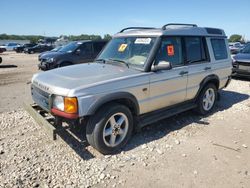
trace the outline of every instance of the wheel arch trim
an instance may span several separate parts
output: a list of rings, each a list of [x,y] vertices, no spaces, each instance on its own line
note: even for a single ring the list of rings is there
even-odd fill
[[[96,111],[105,104],[118,101],[121,100],[128,100],[132,106],[135,111],[135,113],[137,116],[140,112],[139,106],[138,102],[136,98],[133,94],[126,92],[116,92],[118,93],[114,93],[106,95],[101,98],[96,102],[92,105],[91,106],[87,112],[88,115],[92,115],[95,114]]]

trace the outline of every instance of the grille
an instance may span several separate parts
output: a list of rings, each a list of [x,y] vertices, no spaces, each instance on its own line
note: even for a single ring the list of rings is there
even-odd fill
[[[33,85],[31,87],[31,92],[33,100],[41,107],[45,110],[48,111],[49,111],[49,97],[50,97],[49,93],[46,92]]]

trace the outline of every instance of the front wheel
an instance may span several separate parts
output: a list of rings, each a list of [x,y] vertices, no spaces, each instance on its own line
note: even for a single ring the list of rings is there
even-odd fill
[[[217,89],[215,85],[213,84],[209,84],[203,88],[198,98],[198,105],[197,110],[199,114],[205,115],[211,112],[213,109],[216,103],[218,95]]]
[[[103,107],[93,116],[89,119],[86,130],[86,136],[89,144],[95,148],[100,152],[104,154],[111,154],[116,152],[124,146],[128,141],[132,134],[133,126],[133,117],[130,110],[125,106],[116,103],[112,103]]]

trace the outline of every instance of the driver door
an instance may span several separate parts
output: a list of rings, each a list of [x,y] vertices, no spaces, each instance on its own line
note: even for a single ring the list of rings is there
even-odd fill
[[[184,102],[185,98],[186,98],[187,80],[188,69],[184,62],[182,47],[182,42],[181,37],[167,37],[162,39],[162,43],[161,45],[154,64],[155,65],[166,62],[170,62],[172,67],[168,70],[161,70],[153,72],[150,76],[150,104],[149,111],[152,111],[171,106],[179,103]]]

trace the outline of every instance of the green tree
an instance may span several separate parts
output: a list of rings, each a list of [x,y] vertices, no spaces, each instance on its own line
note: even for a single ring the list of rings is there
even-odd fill
[[[229,41],[230,42],[240,42],[242,38],[242,35],[236,34],[234,34],[230,36]]]
[[[103,38],[105,40],[111,40],[112,38],[112,36],[108,34],[105,34]]]

